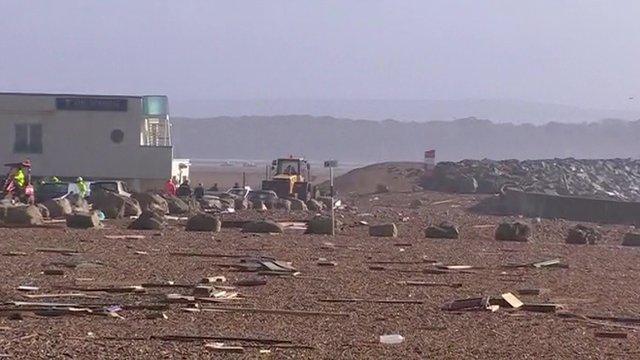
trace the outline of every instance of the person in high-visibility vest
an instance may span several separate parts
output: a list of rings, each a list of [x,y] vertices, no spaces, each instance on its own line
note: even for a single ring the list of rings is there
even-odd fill
[[[19,189],[24,189],[26,185],[26,176],[23,168],[21,167],[16,170],[16,171],[14,175],[14,181],[17,187],[21,188]]]
[[[86,197],[87,193],[87,185],[85,181],[84,181],[82,177],[78,177],[76,181],[77,186],[79,191],[79,195],[83,198]]]

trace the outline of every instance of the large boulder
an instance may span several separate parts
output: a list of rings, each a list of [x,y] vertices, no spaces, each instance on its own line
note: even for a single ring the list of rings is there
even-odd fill
[[[124,215],[126,217],[135,216],[139,216],[142,212],[141,206],[137,200],[133,198],[125,196],[121,196],[125,202]]]
[[[324,205],[325,208],[331,209],[332,205],[332,198],[327,196],[322,196],[320,197],[315,198]]]
[[[332,224],[331,217],[327,216],[318,215],[314,217],[308,222],[307,227],[306,234],[319,234],[332,235]],[[336,219],[336,231],[342,224]]]
[[[601,234],[594,228],[578,224],[574,227],[570,229],[565,240],[566,244],[589,244],[593,245],[601,239]]]
[[[306,211],[309,209],[308,208],[305,202],[299,199],[295,198],[290,198],[292,199],[288,199],[291,203],[291,207],[289,208],[293,211]]]
[[[90,202],[92,203],[93,209],[102,211],[107,219],[119,219],[124,217],[126,200],[124,196],[119,195],[113,192],[101,190],[96,190],[91,192]]]
[[[279,198],[275,203],[275,208],[287,211],[291,211],[292,207],[292,201],[291,201],[287,199],[283,199]]]
[[[50,199],[41,204],[46,207],[49,211],[49,216],[52,218],[63,218],[72,213],[72,207],[70,203],[67,199]]]
[[[495,239],[501,241],[506,241],[527,242],[531,234],[531,229],[530,225],[520,221],[513,222],[504,222],[498,225],[495,231]]]
[[[223,210],[228,210],[226,209],[234,208],[235,204],[235,199],[231,197],[226,196],[218,198],[221,200],[219,200],[222,205]]]
[[[164,228],[164,219],[159,213],[152,211],[145,211],[136,219],[130,224],[128,228],[134,230],[160,230]]]
[[[397,237],[398,233],[397,226],[393,223],[387,223],[389,224],[373,225],[369,227],[369,235],[376,237]]]
[[[425,204],[424,203],[421,199],[415,199],[411,202],[410,206],[411,208],[416,209],[420,208],[421,207]]]
[[[315,199],[309,199],[306,204],[308,209],[315,212],[320,212],[323,210],[324,206],[325,205],[321,202]]]
[[[89,204],[86,199],[85,199],[78,194],[72,193],[73,194],[69,194],[66,198],[69,202],[71,206],[73,212],[89,212],[90,208]]]
[[[6,213],[7,215],[8,208],[12,206],[8,203],[1,202],[2,200],[0,199],[0,220],[4,220],[6,217]]]
[[[443,222],[438,225],[434,225],[428,226],[425,230],[425,237],[429,238],[452,239],[459,239],[459,231],[457,227],[453,224],[447,222]]]
[[[40,211],[43,218],[45,219],[50,218],[50,213],[48,208],[42,204],[38,204],[36,205]],[[0,216],[0,220],[2,220],[3,216],[1,214]],[[0,213],[2,210],[3,209],[0,209]]]
[[[220,198],[213,196],[206,196],[203,198],[198,200],[199,205],[204,209],[209,210],[213,210],[220,211],[225,210],[228,208],[223,202]]]
[[[242,229],[242,232],[251,233],[283,233],[284,229],[282,225],[273,221],[269,220],[260,220],[258,221],[252,221],[245,224]]]
[[[42,225],[44,222],[42,214],[37,206],[31,205],[21,205],[15,206],[7,207],[4,222],[8,224],[28,226]]]
[[[628,232],[623,236],[623,240],[621,245],[625,246],[636,247],[640,247],[640,233]]]
[[[454,184],[456,193],[467,194],[472,193],[476,193],[478,188],[478,184],[476,179],[471,176],[462,176],[455,179]]]
[[[251,208],[252,206],[252,204],[245,198],[236,198],[234,201],[234,206],[235,210],[246,210]]]
[[[165,214],[169,213],[168,203],[163,197],[157,194],[149,192],[145,192],[141,193],[135,193],[130,196],[134,199],[137,200],[141,208],[142,212],[152,212]]]
[[[166,200],[168,207],[168,213],[172,215],[177,215],[186,214],[190,212],[190,208],[188,203],[177,197],[169,195],[165,195],[164,198]]]
[[[389,186],[384,184],[377,184],[376,187],[375,193],[377,194],[386,193],[390,192]]]
[[[256,210],[256,211],[260,211],[260,212],[268,210],[263,200],[256,200],[252,202],[252,208]]]
[[[66,215],[66,223],[67,227],[72,228],[80,229],[97,228],[101,228],[102,226],[97,213],[95,211],[91,212],[82,212]]]
[[[217,217],[210,214],[201,213],[193,216],[189,218],[186,224],[185,231],[198,231],[215,232],[219,232],[221,228],[221,220]]]

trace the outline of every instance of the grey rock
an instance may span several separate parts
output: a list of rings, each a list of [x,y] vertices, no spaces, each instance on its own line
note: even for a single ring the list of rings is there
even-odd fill
[[[453,224],[447,222],[443,222],[438,225],[434,225],[428,226],[425,230],[425,237],[429,238],[452,239],[459,239],[459,231],[457,227]]]
[[[306,204],[308,209],[315,212],[319,212],[323,210],[324,208],[324,204],[321,202],[315,199],[309,199]]]
[[[376,237],[397,237],[398,231],[396,225],[392,223],[388,223],[390,224],[373,225],[369,227],[369,235]]]
[[[625,246],[636,247],[640,247],[640,233],[629,232],[624,235],[623,238],[621,245]]]
[[[574,227],[570,229],[566,238],[565,241],[568,244],[589,244],[593,245],[600,241],[602,236],[595,228],[590,227],[583,225],[578,224]]]
[[[41,204],[46,207],[49,211],[49,216],[52,218],[63,218],[72,213],[72,208],[70,202],[66,199],[50,199]]]
[[[158,212],[148,211],[143,212],[140,216],[131,223],[128,228],[134,230],[160,230],[164,228],[164,219],[159,213],[160,209]]]
[[[86,212],[84,213],[78,213],[70,214],[66,216],[66,223],[67,227],[79,229],[99,228],[103,227],[101,223],[96,212]]]
[[[498,225],[495,232],[495,239],[501,241],[506,241],[527,242],[531,234],[531,227],[527,224],[523,222],[519,221],[513,222],[504,222]]]
[[[284,229],[282,225],[273,221],[269,220],[261,220],[259,221],[252,221],[247,223],[243,226],[242,231],[248,233],[283,233]]]
[[[6,216],[4,222],[8,224],[28,226],[42,225],[44,222],[42,215],[38,207],[33,205],[20,205],[16,206],[11,206],[6,209]]]
[[[217,217],[213,215],[209,214],[200,213],[193,216],[189,218],[186,224],[185,230],[188,231],[216,232],[219,232],[221,229],[221,220]]]

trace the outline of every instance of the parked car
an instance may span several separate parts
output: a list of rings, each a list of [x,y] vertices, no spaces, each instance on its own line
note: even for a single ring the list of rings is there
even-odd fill
[[[129,197],[131,196],[131,192],[128,188],[126,182],[119,180],[98,180],[96,181],[91,181],[89,184],[89,194],[96,189],[100,189],[112,192]]]
[[[274,203],[277,201],[278,197],[274,191],[270,190],[250,190],[247,196],[247,199],[251,202],[258,201],[256,200],[261,200],[266,203]]]
[[[226,192],[228,193],[236,196],[240,198],[247,198],[248,195],[251,190],[251,187],[247,186],[243,187],[235,187],[231,188]]]
[[[35,195],[36,193],[36,202],[41,203],[53,199],[60,199],[65,198],[71,194],[79,194],[79,189],[76,183],[64,182],[45,182],[37,185]]]

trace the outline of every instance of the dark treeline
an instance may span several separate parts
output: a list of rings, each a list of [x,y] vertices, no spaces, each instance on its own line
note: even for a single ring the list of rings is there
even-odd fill
[[[375,162],[391,160],[421,160],[424,149],[437,149],[438,160],[483,159],[532,159],[561,157],[592,158],[637,157],[640,152],[640,121],[605,120],[593,123],[572,124],[550,123],[543,125],[529,125],[497,124],[490,121],[471,118],[445,122],[439,121],[421,123],[413,122],[352,120],[299,115],[265,117],[261,116],[221,117],[202,119],[173,118],[173,138],[176,156],[194,158],[267,159],[290,154],[301,155],[314,160],[333,158],[351,162]]]

